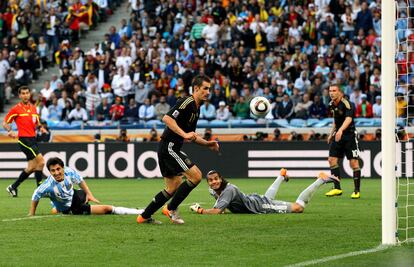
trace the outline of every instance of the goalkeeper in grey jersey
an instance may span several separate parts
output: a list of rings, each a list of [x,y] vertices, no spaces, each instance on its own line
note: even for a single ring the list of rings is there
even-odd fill
[[[233,213],[249,213],[256,214],[279,213],[302,213],[306,205],[310,200],[313,195],[322,184],[338,181],[336,177],[328,175],[322,172],[318,175],[317,180],[310,185],[300,194],[295,203],[276,200],[274,200],[280,186],[283,181],[288,181],[287,170],[285,169],[281,169],[280,174],[266,192],[263,196],[256,194],[245,194],[239,190],[236,186],[227,182],[218,171],[214,170],[209,171],[207,175],[207,180],[210,193],[215,197],[216,202],[213,208],[209,209],[204,209],[197,203],[196,203],[190,207],[191,210],[200,214],[222,214],[226,208]]]

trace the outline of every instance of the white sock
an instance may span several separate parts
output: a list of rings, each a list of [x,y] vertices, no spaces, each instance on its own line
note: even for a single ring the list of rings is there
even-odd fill
[[[270,199],[274,200],[277,193],[279,189],[280,185],[284,180],[284,176],[278,176],[276,180],[273,183],[267,190],[265,194],[266,197]]]
[[[326,182],[322,179],[317,179],[315,182],[310,185],[304,190],[301,193],[296,201],[296,203],[300,205],[304,208],[308,202],[309,202],[313,195],[321,185],[325,183]]]
[[[137,215],[142,214],[144,210],[142,209],[127,208],[123,207],[117,207],[113,206],[112,214],[123,215]]]

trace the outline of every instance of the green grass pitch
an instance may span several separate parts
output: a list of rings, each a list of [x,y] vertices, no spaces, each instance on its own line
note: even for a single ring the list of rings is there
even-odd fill
[[[362,198],[358,200],[351,200],[352,181],[348,179],[343,181],[344,195],[334,198],[325,198],[324,193],[330,189],[330,185],[323,186],[315,195],[303,214],[241,215],[231,214],[210,216],[206,215],[191,214],[188,208],[192,202],[201,202],[203,207],[211,207],[215,201],[208,194],[206,180],[202,182],[185,201],[181,207],[181,213],[186,225],[172,225],[159,211],[154,217],[162,221],[164,225],[136,225],[135,216],[63,216],[9,221],[9,219],[23,218],[27,215],[35,182],[31,179],[22,184],[19,193],[19,198],[11,199],[4,190],[11,180],[0,180],[0,211],[0,265],[15,266],[34,265],[51,266],[85,265],[114,266],[282,266],[377,247],[381,239],[381,219],[380,180],[362,180]],[[135,180],[112,179],[104,180],[87,179],[87,183],[96,197],[103,203],[129,207],[144,207],[163,186],[163,181],[159,179]],[[375,253],[352,257],[320,264],[317,266],[414,266],[414,245],[406,245]],[[283,183],[276,199],[295,201],[299,193],[313,181],[309,179],[292,179],[287,183]],[[272,179],[228,179],[246,193],[256,192],[262,195],[271,183]],[[37,215],[48,215],[50,210],[49,200],[43,198],[39,205]]]

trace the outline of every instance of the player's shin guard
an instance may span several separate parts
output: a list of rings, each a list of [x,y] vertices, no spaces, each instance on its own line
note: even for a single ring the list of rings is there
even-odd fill
[[[182,183],[178,188],[171,201],[168,205],[168,210],[176,210],[178,207],[182,202],[196,186],[192,182],[187,179],[187,180]]]
[[[30,173],[26,173],[25,170],[23,170],[17,180],[12,184],[12,188],[16,189],[19,185],[29,177]]]
[[[144,219],[148,219],[149,218],[171,198],[171,196],[166,190],[162,190],[156,195],[141,215]]]
[[[355,189],[354,192],[360,192],[360,188],[361,174],[361,170],[358,168],[353,170],[353,175],[354,185]]]
[[[340,179],[340,169],[339,165],[333,165],[335,166],[331,166],[330,171],[331,169],[331,174],[335,176],[339,179]],[[334,184],[334,188],[337,189],[341,190],[340,182],[336,181],[333,181]]]
[[[42,183],[43,173],[42,171],[35,171],[35,177],[37,186],[38,186]]]

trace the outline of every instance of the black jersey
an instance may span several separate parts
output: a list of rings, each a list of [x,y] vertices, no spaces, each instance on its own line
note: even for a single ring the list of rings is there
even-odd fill
[[[331,101],[329,105],[329,109],[333,116],[335,123],[335,131],[337,131],[342,125],[347,117],[351,117],[352,118],[352,122],[350,124],[343,132],[344,135],[351,135],[355,134],[355,130],[354,117],[355,111],[354,107],[350,102],[350,101],[344,98],[342,98],[338,105],[335,105],[334,101]]]
[[[195,131],[197,123],[199,116],[199,110],[192,95],[188,97],[179,99],[173,108],[168,111],[167,115],[176,120],[177,124],[184,132],[188,132]],[[164,141],[170,141],[176,143],[183,143],[183,138],[177,134],[167,127],[166,127],[161,137]]]

